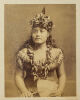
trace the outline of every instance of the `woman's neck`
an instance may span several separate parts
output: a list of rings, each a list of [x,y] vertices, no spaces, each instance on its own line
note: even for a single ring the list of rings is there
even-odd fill
[[[41,50],[45,49],[44,50],[47,48],[46,43],[42,43],[44,44],[35,44],[35,50],[38,50],[43,49]]]

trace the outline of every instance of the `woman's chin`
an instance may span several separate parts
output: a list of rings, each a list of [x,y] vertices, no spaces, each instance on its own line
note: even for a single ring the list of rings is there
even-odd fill
[[[40,41],[35,41],[35,44],[42,44],[44,42]]]

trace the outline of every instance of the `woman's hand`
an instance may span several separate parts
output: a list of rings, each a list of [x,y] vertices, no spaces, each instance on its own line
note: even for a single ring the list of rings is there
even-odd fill
[[[33,94],[29,91],[25,91],[27,92],[23,92],[21,95],[21,97],[33,97]]]
[[[50,94],[50,97],[54,97],[61,96],[62,93],[59,89]]]

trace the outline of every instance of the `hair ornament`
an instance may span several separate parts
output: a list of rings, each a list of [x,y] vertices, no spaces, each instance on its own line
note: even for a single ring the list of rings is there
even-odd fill
[[[30,22],[30,23],[32,27],[33,28],[37,27],[44,28],[48,31],[50,32],[52,29],[53,23],[50,18],[50,16],[46,16],[45,13],[45,8],[43,8],[41,13],[36,15]]]

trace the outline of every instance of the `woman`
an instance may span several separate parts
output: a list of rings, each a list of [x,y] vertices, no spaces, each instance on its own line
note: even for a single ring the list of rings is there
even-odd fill
[[[32,28],[31,37],[23,46],[19,51],[17,55],[17,66],[18,66],[16,71],[16,75],[15,80],[16,78],[16,84],[17,86],[21,92],[21,96],[28,97],[34,97],[38,96],[43,97],[53,97],[60,96],[62,95],[65,84],[65,74],[63,60],[63,54],[60,48],[57,48],[55,44],[55,40],[54,42],[51,35],[51,31],[52,29],[53,23],[50,19],[50,17],[46,16],[45,13],[45,8],[43,8],[42,13],[39,14],[34,17],[31,21]],[[55,77],[55,70],[56,72],[57,80]]]

